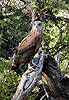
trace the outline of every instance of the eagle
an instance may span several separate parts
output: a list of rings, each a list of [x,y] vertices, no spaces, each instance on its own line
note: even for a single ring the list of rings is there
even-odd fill
[[[36,54],[39,49],[41,45],[42,37],[43,30],[41,21],[34,21],[32,24],[32,28],[30,32],[28,34],[21,42],[21,44],[20,42],[16,49],[16,52],[14,53],[12,59],[13,57],[12,64],[12,68],[13,70],[17,70],[18,69],[20,65],[24,65],[29,63],[32,59],[35,54]]]

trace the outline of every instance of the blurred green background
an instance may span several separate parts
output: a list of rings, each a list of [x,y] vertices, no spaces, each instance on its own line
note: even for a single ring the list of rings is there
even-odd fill
[[[0,100],[10,100],[11,98],[14,94],[16,90],[17,84],[18,86],[19,81],[21,78],[21,76],[15,72],[11,70],[11,60],[8,58],[11,58],[13,54],[13,48],[15,48],[18,44],[27,34],[30,30],[31,17],[29,12],[26,12],[26,8],[23,6],[25,5],[22,0],[1,0],[0,3]],[[37,14],[40,15],[44,28],[44,40],[43,45],[45,50],[53,57],[57,54],[60,53],[61,57],[61,69],[65,76],[69,77],[69,68],[68,64],[69,56],[69,36],[69,0],[32,0],[32,5],[35,7],[36,11]],[[33,100],[34,98],[34,97],[38,91],[38,90],[36,87],[35,90],[33,90],[32,96],[30,96],[29,100]],[[26,0],[26,2],[29,6],[31,4],[30,0]],[[23,70],[26,70],[27,67],[23,67]]]

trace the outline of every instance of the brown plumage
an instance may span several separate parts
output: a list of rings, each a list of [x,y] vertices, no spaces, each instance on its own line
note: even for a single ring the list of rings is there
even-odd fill
[[[32,58],[36,53],[38,51],[41,44],[42,38],[42,30],[40,25],[38,25],[42,23],[40,21],[36,21],[35,24],[36,25],[33,25],[32,29],[28,34],[21,42],[21,44],[20,42],[17,48],[17,52],[14,54],[13,59],[12,69],[14,69],[14,70],[18,68],[21,64],[25,64],[29,63]]]

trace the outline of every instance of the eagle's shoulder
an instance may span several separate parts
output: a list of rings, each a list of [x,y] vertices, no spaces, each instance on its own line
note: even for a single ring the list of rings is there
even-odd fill
[[[23,48],[26,48],[37,44],[37,43],[40,39],[40,33],[35,31],[30,31],[32,32],[29,32],[27,36],[20,42],[22,43],[19,43],[18,47],[18,51],[19,50]]]
[[[35,31],[30,31],[26,37],[22,40],[20,44],[23,44],[29,41],[35,39],[33,38],[39,37],[40,33]]]

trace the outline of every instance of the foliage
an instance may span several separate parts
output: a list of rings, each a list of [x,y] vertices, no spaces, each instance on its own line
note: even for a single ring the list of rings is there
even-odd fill
[[[12,96],[15,91],[17,85],[20,78],[21,77],[14,72],[10,70],[11,63],[8,59],[8,57],[11,57],[14,51],[14,49],[22,39],[26,36],[28,31],[30,30],[31,14],[30,8],[28,6],[29,4],[31,8],[31,1],[32,1],[33,6],[32,4],[33,9],[36,9],[36,14],[41,21],[42,21],[44,28],[44,38],[43,36],[44,42],[42,42],[43,48],[54,57],[57,53],[60,53],[61,57],[61,68],[64,73],[65,73],[64,70],[66,70],[67,74],[69,70],[68,62],[68,58],[69,54],[68,51],[69,51],[68,47],[69,41],[69,6],[69,0],[29,0],[25,0],[27,2],[24,2],[24,0],[9,0],[3,0],[1,1],[0,2],[0,37],[0,56],[4,58],[0,58],[0,99],[3,100],[9,100]]]
[[[20,79],[20,76],[16,74],[16,72],[11,71],[10,68],[11,62],[7,60],[3,59],[5,58],[0,58],[0,100],[10,100],[10,99],[13,95],[16,89],[16,85],[17,86]]]
[[[0,13],[1,13],[0,16],[0,56],[7,58],[11,56],[12,56],[13,52],[13,50],[18,44],[21,40],[21,39],[25,37],[26,33],[28,32],[27,23],[29,23],[29,21],[28,17],[27,17],[23,15],[22,14],[22,10],[20,9],[16,9],[11,7],[13,6],[8,6],[8,4],[6,9],[6,7],[2,8],[2,11]],[[14,14],[13,12],[14,10]]]

